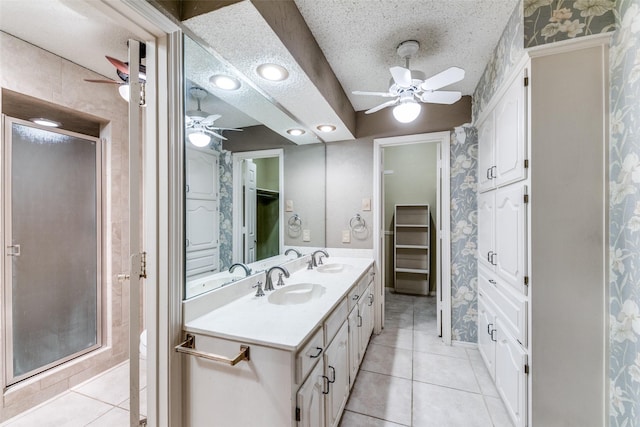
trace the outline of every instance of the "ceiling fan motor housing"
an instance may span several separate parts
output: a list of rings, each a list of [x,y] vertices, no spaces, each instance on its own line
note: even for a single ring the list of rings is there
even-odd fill
[[[419,42],[415,40],[408,40],[399,44],[397,48],[397,54],[403,59],[408,58],[415,54],[419,49]]]

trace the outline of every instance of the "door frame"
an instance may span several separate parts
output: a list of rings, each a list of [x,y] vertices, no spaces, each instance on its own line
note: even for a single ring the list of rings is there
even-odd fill
[[[424,143],[440,143],[442,155],[441,163],[442,173],[442,189],[439,202],[442,215],[441,230],[437,230],[436,245],[441,241],[441,268],[441,283],[436,284],[442,309],[442,338],[445,344],[451,345],[451,273],[450,268],[445,268],[451,264],[450,189],[450,142],[451,134],[448,130],[443,132],[427,133],[403,136],[374,139],[373,166],[374,185],[373,202],[373,223],[374,231],[373,242],[374,258],[379,270],[380,276],[378,292],[380,304],[376,306],[375,317],[376,333],[380,332],[384,322],[384,300],[385,278],[384,253],[385,249],[383,224],[384,208],[383,182],[384,178],[383,150],[386,147]]]
[[[279,253],[282,253],[284,246],[284,197],[281,196],[284,192],[284,149],[270,149],[268,150],[263,150],[232,153],[232,162],[233,174],[232,185],[233,189],[232,206],[242,206],[242,185],[243,181],[242,174],[242,164],[244,160],[249,159],[269,158],[278,157],[279,161],[279,191],[281,195],[279,198]],[[232,242],[232,259],[234,263],[242,261],[244,257],[243,250],[243,228],[238,225],[243,223],[243,217],[244,213],[239,209],[233,209]]]

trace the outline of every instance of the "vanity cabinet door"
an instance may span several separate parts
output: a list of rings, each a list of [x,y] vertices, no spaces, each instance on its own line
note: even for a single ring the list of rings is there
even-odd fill
[[[494,311],[491,306],[487,303],[486,296],[480,292],[478,298],[478,349],[492,378],[495,378],[495,358],[496,348],[495,344],[496,330],[496,316]],[[481,274],[480,280],[486,280]]]
[[[525,286],[527,246],[526,201],[527,185],[515,184],[495,190],[495,250],[496,254],[494,258],[495,270],[511,287],[521,293],[527,292]]]
[[[372,315],[373,301],[370,286],[363,294],[358,306],[360,314],[359,324],[359,348],[360,360],[364,357],[372,331],[371,327],[373,323]]]
[[[496,370],[495,381],[496,387],[503,400],[506,409],[516,427],[524,427],[527,422],[527,416],[526,412],[527,404],[527,381],[528,377],[527,370],[527,352],[518,344],[516,340],[507,333],[505,328],[498,318],[496,327],[497,329],[497,337],[495,357],[495,364]]]
[[[495,131],[494,113],[492,110],[484,121],[478,126],[478,190],[480,193],[494,188],[494,174],[495,170],[494,155]]]
[[[359,350],[359,330],[358,326],[359,316],[358,307],[355,307],[350,313],[347,321],[348,325],[349,361],[349,365],[350,387],[354,384],[358,372],[360,355]]]
[[[477,239],[478,251],[478,263],[491,271],[495,271],[495,212],[495,191],[489,192],[478,194],[478,235]]]
[[[218,199],[218,178],[219,174],[218,167],[218,156],[212,152],[208,152],[192,149],[186,149],[186,156],[185,165],[186,171],[185,175],[186,187],[186,197],[199,199],[214,200]]]
[[[339,331],[327,349],[324,356],[325,368],[325,375],[328,379],[329,385],[329,393],[325,395],[325,411],[326,425],[330,427],[334,427],[338,425],[340,418],[348,397],[350,388],[349,381],[349,348],[348,325],[345,321]]]
[[[300,427],[325,427],[324,392],[327,384],[323,377],[323,365],[319,362],[299,390],[297,394],[297,415],[298,421],[297,425]]]

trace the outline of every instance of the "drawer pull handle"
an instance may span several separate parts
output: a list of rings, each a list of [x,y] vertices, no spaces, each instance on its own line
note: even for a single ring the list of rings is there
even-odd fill
[[[493,252],[491,255],[490,263],[495,266],[497,265],[497,262],[494,261],[494,257],[497,257],[497,253]]]
[[[353,296],[352,299],[353,301],[354,299],[354,301],[359,299],[359,294],[358,296],[357,294]]]
[[[487,334],[491,334],[491,329],[493,326],[492,322],[491,324],[490,322],[487,326]]]
[[[336,377],[335,369],[334,367],[329,365],[328,368],[332,370],[332,380],[329,380],[329,383],[335,383]]]
[[[323,394],[329,394],[329,386],[330,382],[328,377],[324,375],[322,375],[322,376],[326,390],[327,391],[323,390],[322,393]]]
[[[374,302],[374,296],[371,292],[371,294],[369,294],[369,302],[368,306],[372,306]]]
[[[322,353],[323,349],[320,347],[316,347],[317,353],[314,355],[309,355],[310,358],[318,358]]]
[[[186,340],[174,348],[178,352],[183,353],[199,357],[218,362],[221,362],[233,366],[244,360],[250,361],[250,347],[245,345],[240,345],[240,353],[233,358],[227,358],[227,357],[205,352],[202,352],[195,349],[195,336],[187,333]]]
[[[489,251],[487,254],[487,263],[488,261],[491,265],[492,263],[492,254],[494,253],[493,251]]]
[[[488,282],[494,285],[496,285],[496,281],[492,279],[487,280],[490,281]]]
[[[362,318],[359,314],[357,317],[358,317],[358,322],[357,327],[362,327]]]
[[[494,332],[496,332],[496,329],[492,329],[490,334],[491,336],[491,340],[495,342],[497,342],[497,341],[494,336]]]

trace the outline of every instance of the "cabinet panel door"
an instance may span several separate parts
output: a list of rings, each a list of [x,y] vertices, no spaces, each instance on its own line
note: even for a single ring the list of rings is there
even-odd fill
[[[496,107],[495,112],[495,186],[501,186],[527,178],[524,163],[526,153],[525,106],[526,88],[521,78],[516,78]]]
[[[498,318],[497,327],[496,360],[495,359],[496,375],[495,379],[496,387],[502,398],[506,408],[510,416],[516,427],[525,427],[527,418],[526,412],[527,398],[527,375],[524,370],[527,363],[527,354],[519,344],[506,331]]]
[[[494,112],[492,111],[478,128],[478,188],[479,192],[484,192],[494,187],[494,181],[492,177],[494,162],[494,147],[495,131]]]
[[[524,201],[526,190],[526,185],[511,185],[496,190],[495,211],[495,250],[496,254],[495,259],[496,271],[507,284],[521,293],[525,292],[524,276],[526,275],[526,205]]]
[[[324,356],[325,368],[325,374],[329,379],[329,392],[325,397],[325,411],[326,425],[332,427],[337,426],[348,397],[350,387],[349,382],[349,339],[347,322],[344,322],[342,326],[332,342],[327,349]]]
[[[297,407],[300,412],[300,419],[298,422],[298,427],[325,427],[324,396],[323,391],[325,386],[325,382],[323,378],[323,367],[322,363],[317,363],[315,367],[305,382],[300,388],[297,394]]]
[[[219,175],[217,155],[193,149],[187,149],[185,166],[186,172],[185,176],[186,184],[186,198],[193,198],[213,200],[217,199],[218,191],[218,175]]]
[[[492,262],[493,260],[492,255],[495,251],[495,244],[494,240],[495,232],[495,221],[494,217],[495,201],[495,193],[495,191],[478,194],[478,262],[491,271],[495,271],[495,267]]]
[[[478,349],[492,378],[495,378],[495,343],[492,337],[495,337],[495,314],[486,301],[486,297],[481,293],[479,293],[478,302]],[[481,274],[480,279],[482,282],[487,280]]]
[[[348,317],[349,354],[349,366],[350,386],[352,386],[355,381],[357,373],[358,373],[360,356],[359,349],[360,345],[359,338],[359,331],[358,324],[359,318],[358,309],[356,306],[350,313]]]
[[[370,295],[371,295],[370,288],[367,288],[358,304],[360,313],[359,326],[359,348],[360,358],[362,359],[366,351],[371,334],[371,329],[370,327],[372,323],[371,312],[370,308],[373,307],[369,305],[372,301]]]
[[[186,251],[191,251],[207,249],[217,247],[218,243],[218,212],[217,210],[218,202],[206,200],[186,199]]]

